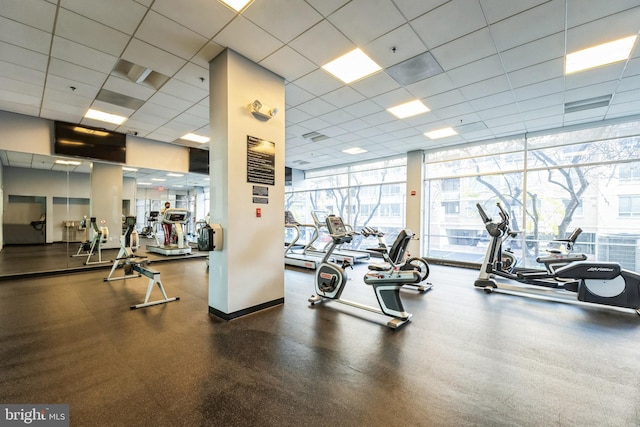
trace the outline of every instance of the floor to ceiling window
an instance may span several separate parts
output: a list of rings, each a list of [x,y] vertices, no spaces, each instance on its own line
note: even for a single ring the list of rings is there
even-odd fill
[[[304,179],[285,189],[285,210],[290,211],[299,223],[313,223],[312,212],[316,212],[321,219],[324,214],[334,214],[342,217],[345,224],[349,224],[356,231],[368,226],[377,228],[388,235],[387,240],[391,241],[404,226],[405,219],[406,167],[406,158],[402,157],[342,167],[305,172]],[[356,248],[376,246],[375,240],[367,240],[357,235],[353,240],[351,247]],[[320,240],[327,241],[326,233]]]
[[[640,240],[640,122],[608,124],[600,127],[526,136],[471,146],[427,152],[425,163],[425,204],[423,253],[431,258],[467,262],[481,262],[489,239],[475,205],[480,203],[490,215],[497,217],[496,203],[500,202],[510,215],[512,229],[522,232],[504,244],[516,253],[523,266],[535,267],[535,257],[545,253],[549,241],[556,237],[565,237],[579,226],[583,230],[574,251],[587,254],[590,259],[620,262],[625,269],[640,270],[640,257],[637,250]]]

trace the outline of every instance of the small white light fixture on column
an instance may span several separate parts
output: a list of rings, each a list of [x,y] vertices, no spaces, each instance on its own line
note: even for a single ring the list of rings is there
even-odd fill
[[[269,108],[264,106],[259,100],[255,100],[249,105],[249,109],[252,114],[258,119],[264,121],[268,120],[275,116],[278,112],[278,108]]]

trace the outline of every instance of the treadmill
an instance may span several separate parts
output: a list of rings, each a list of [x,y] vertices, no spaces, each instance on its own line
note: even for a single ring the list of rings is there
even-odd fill
[[[174,208],[170,208],[165,210],[160,222],[164,224],[170,224],[174,227],[177,238],[177,243],[168,245],[147,245],[146,248],[147,252],[156,253],[167,256],[191,254],[192,248],[184,240],[183,226],[188,221],[189,213],[186,209]]]
[[[315,270],[323,258],[305,253],[306,249],[316,240],[319,234],[318,229],[314,224],[302,224],[297,222],[291,211],[285,211],[285,232],[290,231],[292,234],[292,238],[289,242],[285,241],[284,256],[286,265]],[[298,243],[301,236],[300,228],[305,229],[312,229],[312,236],[306,244]]]

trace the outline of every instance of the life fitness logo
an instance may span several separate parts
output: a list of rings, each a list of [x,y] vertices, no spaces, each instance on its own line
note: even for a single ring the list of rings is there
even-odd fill
[[[586,270],[589,272],[613,272],[614,270],[613,268],[605,267],[590,267]]]
[[[324,272],[321,272],[320,274],[320,278],[323,279],[330,280],[334,278],[336,276],[333,274],[328,273]]]

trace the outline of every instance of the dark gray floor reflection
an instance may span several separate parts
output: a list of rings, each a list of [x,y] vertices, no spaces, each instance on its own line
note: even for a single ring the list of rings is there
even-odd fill
[[[414,315],[410,323],[396,331],[384,327],[384,320],[349,307],[327,304],[310,308],[307,299],[313,292],[313,274],[292,270],[285,271],[285,305],[228,322],[209,317],[206,263],[202,259],[157,264],[169,296],[181,296],[179,302],[133,311],[128,306],[144,299],[146,279],[130,279],[124,282],[103,282],[104,270],[0,282],[0,403],[68,403],[73,426],[125,425],[130,426],[325,426],[408,425],[412,426],[509,425],[615,426],[640,425],[640,345],[640,320],[639,316],[493,294],[488,296],[472,287],[476,272],[448,267],[432,266],[434,289],[425,295],[403,290],[404,306]],[[357,266],[345,291],[345,298],[367,304],[376,304],[371,288],[361,282],[364,266]]]

